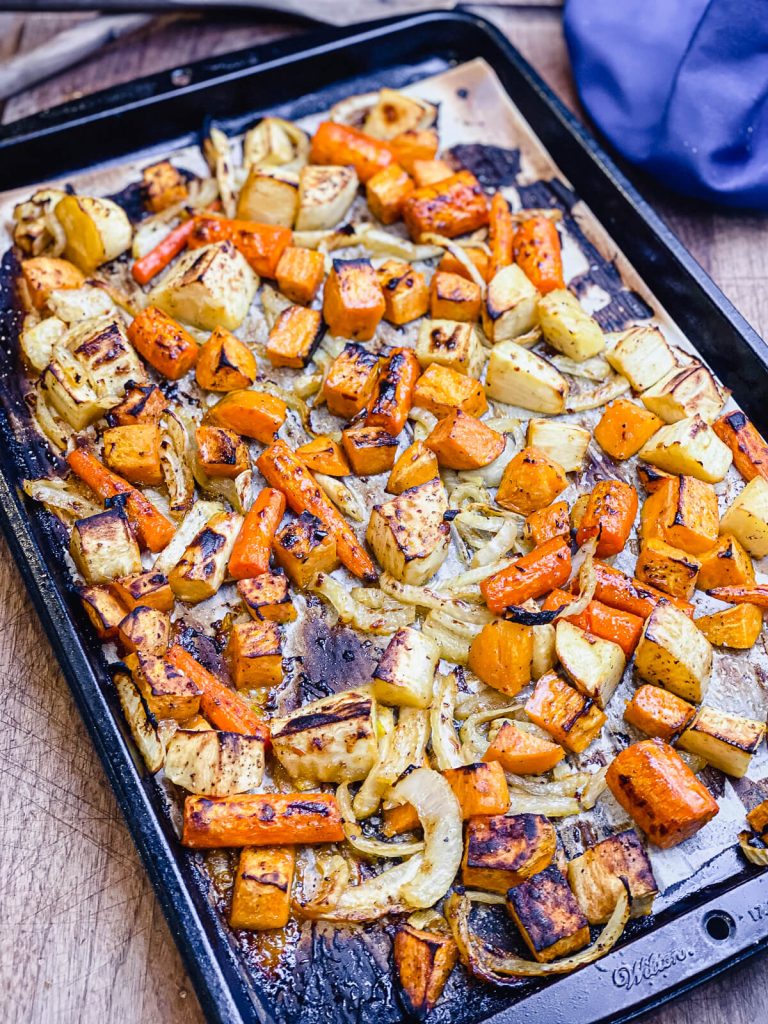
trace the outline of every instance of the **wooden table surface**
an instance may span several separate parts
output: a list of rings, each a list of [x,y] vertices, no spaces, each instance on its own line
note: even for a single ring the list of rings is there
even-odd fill
[[[5,546],[0,540],[0,593],[4,595],[0,615],[0,820],[4,821],[0,858],[0,889],[4,939],[0,946],[0,985],[4,1024],[196,1024],[204,1020],[160,910],[99,763]],[[304,30],[297,23],[237,20],[177,21],[120,41],[84,64],[6,102],[2,119],[7,122],[70,98],[158,70]],[[694,255],[763,336],[768,330],[768,255],[762,218],[738,214],[722,214],[655,192],[650,198]],[[645,1018],[658,1024],[752,1024],[768,1006],[764,972],[768,961],[764,955]],[[534,4],[475,8],[497,23],[567,103],[577,108],[556,0],[541,0]],[[0,14],[0,57],[30,49],[73,22],[72,16]]]

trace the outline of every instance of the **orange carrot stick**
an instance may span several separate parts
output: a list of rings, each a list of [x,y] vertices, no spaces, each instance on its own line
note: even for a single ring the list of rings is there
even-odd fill
[[[265,450],[257,460],[257,466],[269,485],[283,492],[291,509],[298,514],[308,511],[317,517],[336,541],[338,556],[346,567],[356,576],[371,581],[377,579],[377,572],[374,564],[346,521],[331,503],[306,467],[284,441],[278,440]]]
[[[145,285],[170,264],[173,259],[180,254],[185,247],[194,228],[194,219],[189,219],[176,227],[151,250],[132,265],[131,272],[134,279],[139,285]]]
[[[280,491],[270,488],[263,488],[246,516],[232,551],[228,566],[230,575],[237,580],[252,578],[269,571],[270,554],[273,538],[285,511],[286,504],[285,497]]]
[[[516,233],[514,243],[514,253],[515,261],[542,294],[565,287],[563,272],[560,238],[554,223],[546,217],[538,216],[522,221]]]
[[[305,844],[338,842],[344,839],[340,811],[334,795],[325,793],[295,793],[291,794],[248,794],[216,798],[200,796],[188,796],[185,802],[182,844],[194,848],[207,848]]]
[[[690,603],[674,598],[649,585],[643,583],[610,566],[600,562],[595,562],[596,587],[594,597],[605,604],[622,610],[646,619],[662,599],[674,605],[692,618],[694,609]]]
[[[523,604],[527,599],[539,597],[562,585],[568,580],[571,570],[571,556],[569,544],[564,537],[556,537],[533,549],[530,553],[515,560],[512,565],[482,582],[479,587],[489,609],[496,614],[501,614],[508,607]]]
[[[200,711],[215,727],[224,731],[261,738],[268,747],[270,742],[270,732],[267,724],[263,719],[259,718],[243,698],[209,671],[182,647],[175,644],[167,653],[166,660],[195,683],[203,691],[200,702]]]
[[[577,545],[582,546],[593,537],[597,538],[596,554],[600,557],[607,557],[618,554],[625,546],[637,513],[638,503],[637,493],[634,487],[622,481],[616,480],[598,481],[590,495],[584,515],[579,525],[576,536]]]
[[[764,609],[768,608],[768,584],[755,584],[741,586],[724,586],[711,589],[707,592],[717,599],[727,603],[737,604],[748,603]]]
[[[199,215],[194,218],[194,226],[187,243],[192,250],[211,243],[230,240],[242,254],[256,273],[264,277],[275,278],[278,263],[285,249],[292,243],[292,231],[286,227],[262,224],[252,221],[228,219],[222,217]]]
[[[320,124],[311,142],[310,160],[316,164],[352,165],[364,184],[379,171],[393,163],[395,158],[389,145],[357,129],[337,122],[325,121]]]
[[[513,260],[514,227],[509,205],[507,201],[501,193],[497,191],[491,200],[489,226],[489,243],[491,251],[491,255],[488,273],[489,282],[499,270],[511,264]]]
[[[640,616],[616,608],[612,608],[600,601],[592,600],[580,615],[566,616],[567,620],[599,638],[612,641],[621,647],[627,658],[631,657],[642,633],[644,621]],[[542,605],[542,610],[557,610],[575,600],[573,595],[563,590],[558,589],[551,592]]]
[[[72,451],[67,457],[67,461],[74,473],[104,501],[120,494],[126,494],[125,512],[136,531],[138,540],[141,546],[153,552],[159,552],[165,548],[176,532],[175,527],[144,495],[121,477],[109,470],[92,454],[85,449],[79,448]]]

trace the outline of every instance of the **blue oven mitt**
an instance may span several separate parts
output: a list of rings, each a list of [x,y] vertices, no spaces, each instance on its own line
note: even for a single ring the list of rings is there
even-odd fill
[[[581,101],[598,128],[621,154],[678,192],[734,206],[768,209],[768,0],[567,0],[565,15],[566,37]]]

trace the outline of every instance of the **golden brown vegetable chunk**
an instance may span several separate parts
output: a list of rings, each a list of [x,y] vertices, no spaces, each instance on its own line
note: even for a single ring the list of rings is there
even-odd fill
[[[282,666],[282,642],[279,626],[272,621],[254,621],[233,625],[224,654],[237,689],[275,686],[281,682],[283,673]]]
[[[199,712],[202,691],[198,685],[183,672],[164,658],[150,653],[139,651],[125,658],[125,663],[130,670],[137,687],[152,713],[157,719],[169,718],[182,722]]]
[[[532,954],[538,962],[546,963],[566,954],[573,953],[589,944],[590,936],[588,922],[579,907],[565,877],[553,864],[510,890],[507,896],[507,908]]]
[[[319,520],[310,513],[305,512],[279,530],[275,538],[273,548],[276,560],[299,589],[304,589],[319,572],[332,572],[339,564],[336,541],[322,526]]]
[[[114,427],[107,430],[103,433],[104,453],[104,460],[108,467],[132,483],[154,486],[163,484],[163,475],[160,457],[160,430],[156,425],[145,423]]]
[[[332,414],[349,420],[363,409],[372,395],[378,377],[379,367],[379,358],[359,344],[349,343],[334,361],[325,378],[322,394]]]
[[[504,893],[549,866],[555,854],[557,842],[556,831],[547,817],[537,814],[517,814],[475,818],[468,823],[466,830],[465,851],[462,863],[462,881],[464,885]]]
[[[287,577],[282,570],[264,573],[250,579],[240,580],[236,586],[252,618],[258,620],[267,620],[280,623],[292,621],[296,619],[296,611],[290,596]]]
[[[525,706],[525,710],[531,720],[550,734],[560,744],[573,752],[580,753],[596,738],[606,721],[606,716],[593,701],[568,684],[553,672],[547,672],[538,681]]]
[[[591,925],[605,924],[610,917],[627,881],[631,903],[631,917],[649,916],[658,890],[650,860],[634,830],[628,830],[589,847],[582,855],[568,862],[568,880],[581,909]]]
[[[156,655],[163,655],[168,648],[170,639],[170,620],[167,614],[154,608],[139,606],[129,612],[119,624],[117,638],[123,651],[132,652],[140,651]]]
[[[295,849],[291,847],[245,847],[241,852],[233,891],[229,922],[232,928],[257,931],[283,927],[287,924],[290,912],[291,890],[295,866]]]
[[[410,1014],[418,1018],[423,1018],[433,1009],[439,999],[445,984],[458,959],[458,948],[452,936],[418,929],[406,924],[399,927],[394,939],[394,958],[402,988],[404,1001]]]

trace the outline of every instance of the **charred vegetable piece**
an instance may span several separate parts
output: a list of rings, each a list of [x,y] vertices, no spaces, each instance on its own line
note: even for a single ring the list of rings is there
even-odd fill
[[[532,627],[504,620],[487,623],[471,644],[469,656],[469,667],[484,683],[511,696],[515,695],[530,682],[534,640]]]
[[[348,211],[356,196],[359,182],[358,177],[353,168],[349,166],[322,166],[310,165],[302,168],[299,180],[299,210],[296,222],[297,230],[305,231],[331,229],[339,223]]]
[[[107,586],[92,585],[94,586],[80,586],[77,591],[85,611],[100,640],[110,640],[116,638],[118,626],[125,616],[125,607]]]
[[[417,188],[406,200],[403,207],[403,217],[412,239],[418,242],[423,234],[433,232],[451,238],[468,233],[486,225],[489,218],[488,201],[478,181],[471,172],[465,170],[434,183]]]
[[[207,419],[218,426],[225,427],[241,435],[254,438],[264,444],[270,444],[286,417],[287,407],[282,399],[264,392],[244,390],[230,392],[207,412]]]
[[[414,389],[420,373],[420,366],[413,352],[408,349],[395,349],[387,360],[382,368],[368,406],[366,425],[380,427],[395,437],[402,431],[412,404]]]
[[[234,625],[231,629],[225,655],[232,677],[238,689],[257,687],[274,687],[282,681],[282,641],[278,625],[271,621],[253,621]]]
[[[444,775],[459,802],[463,819],[468,820],[480,815],[504,815],[508,809],[510,801],[509,792],[503,767],[497,762],[480,762],[445,770]]]
[[[150,607],[139,606],[129,611],[118,626],[117,638],[119,645],[124,652],[133,653],[139,651],[161,656],[168,649],[171,629],[169,617],[166,613]]]
[[[745,603],[729,609],[694,620],[696,625],[713,646],[721,646],[737,649],[750,649],[758,641],[763,623],[762,609],[754,604]]]
[[[300,368],[307,365],[324,334],[325,328],[320,311],[299,305],[289,307],[281,312],[270,332],[265,351],[267,357],[273,365]]]
[[[374,673],[373,694],[380,703],[398,706],[428,709],[432,700],[435,672],[440,653],[431,638],[411,627],[403,627],[395,633],[384,652]]]
[[[489,244],[491,251],[488,279],[493,278],[498,271],[513,263],[513,247],[515,239],[515,230],[509,204],[500,192],[496,192],[491,200],[489,220]]]
[[[324,381],[322,394],[326,401],[330,412],[345,419],[351,419],[367,405],[375,386],[379,371],[379,358],[359,344],[349,343],[334,361]]]
[[[458,959],[458,948],[452,936],[435,932],[417,929],[405,923],[398,928],[394,941],[394,959],[403,992],[403,998],[410,1015],[422,1020],[437,1004],[445,984]]]
[[[256,377],[256,363],[253,355],[245,344],[224,328],[217,327],[208,340],[200,349],[196,369],[196,378],[199,385],[206,390],[226,392],[247,388],[253,383]]]
[[[393,163],[395,158],[389,145],[353,127],[332,121],[324,121],[319,126],[311,140],[310,159],[313,164],[343,165],[352,165],[361,181],[365,183],[381,170]]]
[[[507,908],[532,954],[539,963],[546,963],[566,954],[574,952],[589,944],[590,934],[587,920],[580,909],[564,875],[556,866],[551,865],[510,890],[507,895]]]
[[[507,465],[497,492],[497,504],[523,515],[527,515],[551,504],[567,486],[567,479],[564,469],[543,452],[531,447],[526,447],[517,453]]]
[[[483,387],[480,381],[460,373],[448,367],[432,364],[421,375],[416,383],[413,394],[413,405],[427,410],[433,413],[439,418],[450,415],[455,407],[467,415],[479,417],[487,411],[488,407]]]
[[[504,436],[486,425],[480,420],[458,408],[454,408],[452,412],[439,421],[425,441],[425,445],[434,452],[441,466],[457,470],[467,470],[476,469],[489,464],[501,455],[506,445]]]
[[[163,483],[163,476],[160,458],[160,430],[155,424],[136,424],[110,428],[103,433],[104,459],[109,468],[121,475],[132,483],[157,486]]]
[[[466,886],[484,889],[503,894],[550,866],[554,857],[557,843],[556,830],[545,816],[536,814],[521,814],[517,815],[481,817],[470,821],[466,829],[465,850],[462,865],[462,883]]]
[[[711,424],[722,410],[726,396],[708,369],[700,364],[674,370],[642,394],[641,399],[646,408],[657,415],[667,423],[673,423],[690,416],[699,415],[706,422]]]
[[[409,264],[394,260],[388,260],[377,270],[377,276],[385,301],[384,319],[398,326],[411,322],[425,314],[429,303],[429,291],[423,274],[413,269]]]
[[[276,276],[279,289],[290,301],[302,305],[309,305],[316,295],[325,276],[325,262],[323,254],[317,251],[300,247],[288,246],[283,252],[277,265]]]
[[[270,169],[268,171],[252,165],[238,198],[236,213],[238,217],[262,224],[279,225],[289,228],[293,227],[299,207],[299,180],[293,173]]]
[[[215,243],[230,243],[240,252],[254,272],[262,277],[274,278],[281,256],[292,240],[292,232],[285,226],[263,224],[248,220],[230,220],[215,216],[197,216],[188,244],[194,250]],[[250,291],[251,281],[247,280],[249,306],[253,296]],[[232,330],[238,324],[223,324]]]
[[[583,362],[601,352],[605,346],[604,336],[596,320],[587,314],[573,294],[565,289],[548,291],[538,302],[538,320],[544,339],[551,347],[578,362]]]
[[[392,224],[401,217],[404,202],[414,190],[414,183],[406,171],[396,163],[391,163],[377,172],[366,182],[366,196],[369,208],[373,215],[384,224]]]
[[[520,268],[513,264],[499,269],[489,280],[485,306],[482,311],[483,328],[487,337],[495,344],[520,338],[537,328],[539,318],[539,311],[538,307],[539,293]]]
[[[629,889],[631,904],[630,917],[648,916],[652,911],[653,902],[658,893],[658,888],[649,858],[634,830],[627,830],[588,847],[584,854],[568,862],[568,881],[582,911],[591,925],[607,923],[626,882]]]
[[[570,548],[565,538],[557,537],[535,548],[528,554],[516,559],[511,565],[485,580],[481,584],[481,591],[489,609],[496,614],[501,614],[510,606],[523,604],[529,599],[539,597],[562,585],[568,580],[571,570],[571,557]]]
[[[594,700],[601,709],[606,707],[621,679],[626,665],[626,661],[622,648],[615,642],[594,637],[578,626],[562,618],[556,625],[556,652],[562,668],[572,683],[583,693]]]
[[[695,707],[674,694],[658,686],[645,684],[639,687],[625,708],[624,717],[627,722],[648,736],[657,738],[672,744],[689,725],[696,712]]]
[[[231,797],[211,798],[199,796],[188,796],[185,801],[182,844],[188,847],[207,849],[211,848],[310,844],[341,842],[344,838],[341,817],[335,797],[325,793],[296,793],[292,794],[247,794]]]
[[[672,476],[663,480],[655,491],[646,500],[643,507],[641,531],[644,541],[654,537],[694,555],[707,551],[717,542],[719,523],[717,496],[712,485],[689,476]]]
[[[433,128],[425,129],[410,129],[402,132],[391,139],[390,145],[398,162],[408,173],[412,172],[414,161],[433,160],[438,150],[439,140],[437,131]]]
[[[45,307],[52,292],[62,289],[74,289],[82,287],[85,283],[85,277],[79,268],[67,260],[51,257],[39,256],[22,261],[21,272],[30,298],[35,309],[41,310]]]
[[[181,723],[199,712],[203,691],[198,682],[166,657],[161,657],[149,652],[139,651],[126,657],[126,664],[130,670],[136,685],[153,715],[160,719],[172,719]]]
[[[141,356],[158,372],[172,380],[177,380],[184,376],[195,364],[198,358],[198,346],[186,330],[168,314],[154,306],[149,306],[135,317],[128,329],[128,337]]]
[[[483,758],[487,761],[498,761],[506,771],[517,775],[540,774],[550,770],[563,759],[565,753],[562,747],[524,730],[511,722],[505,722],[498,731]]]
[[[752,556],[762,558],[768,555],[768,482],[761,476],[755,476],[732,501],[721,521],[721,530],[733,535]]]
[[[525,706],[525,710],[531,720],[551,735],[555,741],[570,751],[580,754],[596,738],[606,721],[606,716],[593,701],[568,684],[553,672],[548,672],[539,679],[533,692]]]
[[[296,449],[296,454],[304,463],[310,471],[334,477],[343,477],[351,474],[352,470],[340,445],[329,436],[320,436]]]
[[[734,411],[723,416],[713,424],[713,428],[718,437],[729,447],[732,453],[735,467],[747,482],[758,476],[768,480],[768,445],[751,422],[741,411]]]
[[[631,657],[642,634],[644,623],[642,617],[612,607],[593,599],[579,615],[565,617],[565,621],[571,622],[599,639],[611,641],[621,647],[627,659]],[[573,601],[573,595],[561,590],[553,590],[542,604],[542,610],[557,610]]]
[[[110,585],[110,589],[117,599],[130,610],[141,605],[166,612],[172,611],[174,604],[174,596],[166,576],[162,573],[150,570],[140,572],[117,579]]]
[[[404,451],[397,459],[392,469],[386,489],[389,493],[400,494],[405,491],[439,477],[439,468],[437,460],[433,452],[429,450],[423,442],[417,441]]]
[[[295,867],[295,851],[293,847],[277,847],[246,847],[241,851],[233,890],[229,921],[231,928],[255,931],[283,928],[287,923],[290,915],[291,891]]]
[[[600,557],[609,557],[622,551],[629,537],[638,509],[637,493],[634,487],[621,481],[599,481],[592,491],[582,520],[576,534],[577,543],[582,546],[591,538],[597,538],[596,554]]]
[[[470,260],[483,280],[490,281],[490,257],[483,247],[462,246],[464,255]],[[467,267],[451,252],[446,251],[439,263],[437,269],[449,273],[457,274],[469,280],[473,279]]]
[[[600,562],[595,562],[596,581],[595,598],[607,605],[646,619],[663,599],[668,601],[689,617],[693,616],[693,606],[684,602],[672,598],[655,588],[641,583],[617,569]]]
[[[229,574],[236,580],[248,579],[268,572],[269,568],[272,543],[285,511],[286,502],[283,493],[272,488],[263,488],[245,518],[232,550],[228,567]]]
[[[140,550],[132,532],[127,517],[121,508],[113,508],[104,512],[76,521],[72,529],[70,553],[80,573],[89,584],[107,583],[116,578],[141,570]]]
[[[360,426],[348,428],[342,432],[342,445],[352,471],[356,476],[369,476],[390,471],[394,465],[398,444],[397,439],[382,426]]]
[[[638,454],[640,459],[649,463],[659,469],[672,473],[691,476],[708,483],[716,483],[723,480],[732,462],[732,453],[702,418],[698,414],[661,427],[643,447]]]
[[[664,424],[658,416],[632,401],[625,399],[617,399],[606,408],[594,431],[594,436],[601,448],[614,459],[621,461],[634,457],[658,429]]]
[[[234,513],[220,512],[211,518],[188,545],[179,561],[169,574],[169,582],[174,593],[179,600],[189,603],[198,603],[212,596],[218,591],[225,579],[229,558],[242,523],[242,517]]]
[[[768,800],[764,801],[749,812],[746,817],[751,828],[758,834],[763,835],[768,832]]]
[[[636,577],[642,582],[650,583],[674,597],[687,601],[693,596],[701,563],[693,556],[664,542],[652,538],[643,544],[635,568]]]
[[[142,423],[156,424],[168,407],[168,401],[158,387],[151,384],[142,386],[134,384],[126,386],[123,401],[111,410],[108,417],[110,423],[115,426],[124,426]]]
[[[188,189],[185,176],[167,160],[144,168],[142,172],[142,194],[145,204],[150,211],[158,213],[186,199],[188,195]]]
[[[274,572],[266,572],[254,577],[240,580],[237,589],[253,619],[282,623],[295,620],[297,614],[290,597],[287,577],[281,569]]]
[[[336,537],[325,530],[317,517],[308,512],[303,512],[298,518],[288,523],[276,535],[273,543],[276,560],[296,585],[300,588],[305,588],[319,572],[332,572],[339,566]]]
[[[265,759],[264,742],[259,738],[209,729],[183,729],[175,731],[168,743],[163,771],[169,780],[191,793],[215,797],[232,796],[258,788],[262,783]]]
[[[765,723],[725,712],[703,705],[678,740],[677,744],[679,748],[704,758],[710,764],[729,775],[740,778],[748,771],[750,763],[765,735]]]
[[[558,536],[568,536],[570,532],[570,524],[568,504],[564,501],[559,501],[529,513],[526,517],[525,536],[537,546]]]
[[[445,492],[440,480],[432,480],[409,489],[387,502],[373,507],[366,535],[367,541],[383,568],[401,582],[418,585],[425,583],[441,566],[447,555],[450,537],[449,526],[442,520],[448,507]]]
[[[720,536],[712,547],[700,554],[700,568],[696,585],[704,591],[727,586],[737,586],[748,587],[754,583],[754,570],[750,557],[733,535],[725,533]]]
[[[712,649],[710,644],[691,619],[677,608],[666,602],[660,602],[648,617],[643,634],[635,653],[635,665],[638,675],[649,682],[665,687],[682,698],[698,703],[702,700],[708,687],[712,666]]]
[[[479,319],[482,300],[480,286],[462,276],[437,270],[433,276],[430,285],[430,315],[436,319],[448,319],[461,322],[474,322]]]
[[[251,467],[248,449],[243,440],[237,433],[224,427],[204,425],[196,428],[195,437],[199,464],[207,476],[214,478],[225,478],[234,479]]]
[[[606,354],[606,358],[615,371],[628,379],[635,392],[642,392],[653,386],[677,366],[676,356],[658,327],[633,327],[621,333],[614,344]]]
[[[471,324],[447,320],[425,320],[420,326],[415,353],[422,367],[426,368],[434,364],[446,367],[474,378],[479,378],[485,358],[475,327]]]
[[[325,283],[323,303],[323,316],[333,334],[361,341],[372,339],[385,311],[385,300],[375,272],[369,260],[360,258],[349,260],[334,259],[332,270]]]

